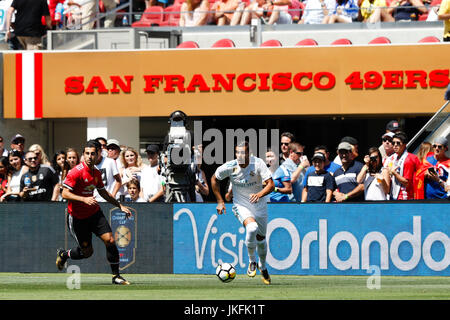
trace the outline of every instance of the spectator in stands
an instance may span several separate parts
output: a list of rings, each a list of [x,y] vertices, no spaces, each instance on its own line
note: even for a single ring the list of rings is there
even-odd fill
[[[52,162],[52,166],[56,173],[58,177],[58,183],[59,187],[58,190],[57,201],[62,201],[63,199],[61,195],[62,191],[62,184],[70,168],[69,164],[66,159],[67,156],[65,151],[61,150],[57,152],[56,152],[53,158]]]
[[[28,167],[24,165],[23,154],[19,151],[15,150],[11,150],[8,157],[11,171],[10,169],[8,175],[7,192],[0,198],[0,202],[7,201],[20,201],[20,184],[21,178],[24,173],[28,171]]]
[[[351,156],[353,160],[357,158],[359,155],[358,145],[358,141],[356,138],[349,136],[345,136],[347,137],[343,137],[340,142],[348,142],[352,147],[352,149]],[[341,159],[338,154],[333,161],[339,165],[342,165],[341,160]]]
[[[302,199],[302,191],[305,172],[311,166],[307,158],[304,154],[304,146],[297,142],[289,143],[289,156],[283,163],[280,167],[284,167],[289,173],[292,187],[292,194],[291,201],[300,202]]]
[[[266,153],[266,159],[265,159],[267,167],[268,167],[272,175],[278,167],[278,163],[276,160],[276,155],[274,151],[273,151],[269,148]]]
[[[394,152],[392,141],[393,137],[395,134],[392,132],[386,132],[382,137],[382,143],[380,147],[379,148],[380,153],[382,157],[383,165],[385,165],[385,162],[387,158],[391,156]]]
[[[428,11],[424,4],[421,0],[398,0],[396,1],[392,1],[388,9],[387,8],[387,13],[393,17],[395,21],[417,21],[420,14],[425,13]]]
[[[423,161],[426,161],[426,158],[433,153],[433,150],[431,142],[425,141],[420,144],[417,156],[421,164],[425,162]]]
[[[256,0],[249,3],[244,10],[240,21],[240,25],[246,25],[250,24],[251,20],[254,19],[260,19],[264,17],[264,12],[266,9],[266,5],[267,1],[265,0]]]
[[[448,150],[448,140],[443,137],[439,137],[434,140],[433,147],[434,153],[426,158],[427,163],[424,164],[427,168],[424,173],[425,181],[425,199],[444,199],[449,198],[445,187],[449,179],[450,171],[450,159],[445,155]]]
[[[116,14],[113,10],[117,7],[117,4],[121,1],[115,0],[102,0],[103,4],[104,4],[106,13],[108,13],[109,14],[105,17],[104,24],[104,28],[114,28],[115,24]]]
[[[323,145],[319,145],[314,148],[314,154],[318,153],[318,152],[322,153],[325,157],[324,166],[324,170],[328,172],[333,176],[335,171],[341,167],[341,166],[334,162],[329,160],[330,156],[330,153],[327,146]],[[306,171],[303,179],[303,183],[302,187],[304,187],[306,181],[307,181],[309,174],[311,174],[315,170],[314,166],[310,166]]]
[[[47,29],[52,29],[51,20],[48,5],[46,0],[13,0],[11,6],[8,10],[6,18],[6,39],[10,39],[11,35],[10,29],[12,20],[13,13],[15,13],[14,31],[16,36],[22,47],[26,50],[38,50],[43,49],[42,41],[42,37],[47,32],[42,24],[41,19],[44,15],[45,19],[45,25]]]
[[[101,144],[101,151],[102,155],[106,157],[108,156],[107,145],[107,140],[103,137],[98,137],[94,140]]]
[[[331,15],[326,16],[323,23],[333,24],[334,23],[351,23],[357,20],[358,16],[359,10],[358,6],[355,0],[337,0],[336,5],[334,9],[331,13]]]
[[[196,202],[204,202],[204,197],[207,197],[209,194],[209,187],[207,181],[206,175],[202,167],[202,162],[203,148],[201,144],[197,146],[193,147],[193,152],[194,156],[191,165],[191,169],[195,176],[196,181],[195,184],[195,190]]]
[[[291,176],[285,166],[280,165],[272,176],[273,181],[275,186],[274,190],[268,195],[271,202],[290,202],[291,198],[292,190]]]
[[[145,166],[140,155],[134,148],[128,147],[122,152],[120,154],[119,158],[122,166],[119,170],[121,177],[123,190],[122,194],[126,196],[128,192],[126,188],[126,185],[129,181],[134,180],[140,181],[141,177],[141,173]]]
[[[10,144],[11,150],[15,150],[20,152],[21,154],[22,152],[22,157],[25,150],[25,139],[22,135],[18,134],[16,134],[11,140],[11,146]]]
[[[133,179],[126,183],[126,186],[128,193],[125,197],[125,202],[146,202],[141,196],[140,198],[141,189],[139,180]]]
[[[180,27],[200,26],[209,24],[212,20],[212,16],[210,10],[210,4],[209,0],[186,0],[182,5],[180,11],[181,11],[179,23]]]
[[[428,0],[429,4],[428,9],[428,13],[424,15],[426,15],[427,16],[426,21],[438,21],[438,12],[440,8],[442,1],[443,0],[432,0],[431,2]],[[427,1],[424,1],[425,5],[427,5]]]
[[[364,200],[364,186],[362,183],[358,183],[357,177],[364,165],[360,162],[353,159],[352,152],[353,148],[351,144],[347,142],[341,142],[338,146],[337,152],[341,160],[342,166],[336,170],[333,177],[334,177],[336,189],[333,194],[337,202],[360,201]]]
[[[386,168],[383,168],[382,163],[382,159],[380,151],[376,147],[372,147],[368,150],[368,154],[364,158],[364,163],[365,163],[357,177],[357,182],[364,184],[364,197],[366,201],[374,201],[387,200],[390,192],[390,181],[391,183],[389,172]]]
[[[4,147],[4,138],[0,136],[0,156],[5,156],[7,157],[9,153]]]
[[[115,162],[120,174],[123,167],[123,164],[120,158],[121,155],[126,148],[125,146],[121,146],[118,140],[114,139],[108,139],[106,145],[107,157],[113,159]],[[125,185],[121,185],[116,195],[117,199],[121,196],[125,194]],[[102,151],[102,155],[103,153],[105,151]]]
[[[420,163],[416,155],[409,153],[406,149],[407,139],[406,134],[402,132],[397,132],[393,138],[393,145],[395,153],[389,158],[392,165],[387,166],[391,177],[391,189],[390,200],[410,200],[414,199],[414,175],[418,168],[419,170]]]
[[[334,182],[333,178],[329,172],[324,169],[326,159],[324,154],[320,152],[316,152],[312,158],[312,162],[314,170],[308,177],[304,184],[305,187],[303,188],[301,202],[331,202],[332,197],[334,188]]]
[[[438,13],[438,20],[444,21],[444,28],[443,41],[446,42],[450,42],[450,0],[442,0]]]
[[[281,165],[289,156],[289,147],[288,147],[290,143],[295,141],[295,138],[293,134],[289,132],[283,132],[281,135],[280,140],[280,144],[281,152],[279,158],[279,165]]]
[[[266,24],[270,25],[277,24],[292,24],[292,17],[289,13],[289,7],[291,3],[291,0],[269,0],[265,3],[267,14],[263,15],[263,20]]]
[[[360,9],[359,14],[360,12],[360,21],[368,23],[375,23],[383,21],[384,22],[393,22],[394,20],[391,15],[387,13],[387,5],[386,0],[358,0],[358,6]]]
[[[308,0],[306,3],[305,9],[303,13],[302,17],[298,23],[299,24],[320,24],[324,23],[324,19],[329,15],[329,13],[333,11],[336,5],[336,0]]]
[[[8,174],[10,166],[9,167],[9,162],[8,157],[4,156],[0,156],[0,199],[7,192],[8,180]]]
[[[74,148],[68,148],[66,151],[66,159],[69,165],[70,169],[71,169],[80,163],[80,157],[76,149]]]
[[[100,152],[96,163],[96,167],[101,171],[102,175],[102,179],[106,190],[116,199],[120,196],[119,191],[122,185],[120,173],[117,166],[115,159],[110,157],[104,157]],[[107,201],[103,199],[95,189],[94,196],[98,202],[104,202]],[[108,147],[114,148],[112,144],[116,144],[117,140],[113,141],[108,140],[111,144],[111,147],[108,142]],[[96,149],[100,150],[100,143],[96,142],[98,148]],[[107,151],[110,153],[110,150]]]
[[[241,2],[240,0],[217,0],[213,5],[211,9],[214,11],[214,20],[217,26],[230,25],[238,25],[241,19],[242,13],[245,7],[245,2]]]
[[[28,171],[21,177],[20,186],[20,197],[25,201],[56,201],[59,188],[58,181],[58,177],[53,169],[49,166],[38,163],[38,157],[34,152],[28,151],[25,155],[25,163],[28,167]]]
[[[29,147],[28,151],[32,151],[33,152],[37,155],[38,159],[37,160],[39,164],[48,165],[46,166],[51,166],[51,164],[48,158],[48,157],[42,147],[38,144],[33,144],[33,145]]]
[[[145,167],[142,171],[141,176],[141,183],[142,193],[141,197],[148,202],[160,202],[164,201],[164,195],[163,182],[162,178],[160,174],[159,159],[159,148],[157,144],[152,144],[146,147],[146,151],[149,162],[149,165]]]

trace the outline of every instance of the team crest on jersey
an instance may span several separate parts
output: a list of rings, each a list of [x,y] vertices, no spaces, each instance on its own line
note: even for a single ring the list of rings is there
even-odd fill
[[[95,185],[88,185],[90,186],[86,186],[85,189],[86,191],[93,192],[94,189],[96,188]]]
[[[31,179],[33,183],[37,181],[37,176],[35,175],[34,174],[31,178]]]

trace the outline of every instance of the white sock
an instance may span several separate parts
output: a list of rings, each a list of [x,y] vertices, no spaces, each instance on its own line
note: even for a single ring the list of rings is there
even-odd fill
[[[256,253],[255,255],[257,243],[256,238],[256,237],[258,226],[256,222],[251,222],[246,225],[246,238],[245,242],[247,247],[249,258],[250,263],[252,262],[256,262]]]
[[[265,270],[266,268],[266,264],[267,248],[267,244],[266,239],[264,239],[260,241],[257,241],[257,250],[259,258],[259,266],[261,270]]]

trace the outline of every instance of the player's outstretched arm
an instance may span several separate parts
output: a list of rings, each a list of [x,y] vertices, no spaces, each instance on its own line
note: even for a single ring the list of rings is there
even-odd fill
[[[214,194],[216,198],[218,204],[216,208],[217,209],[217,213],[220,214],[226,213],[225,204],[220,192],[220,185],[218,180],[214,174],[213,174],[211,178],[211,187]]]
[[[127,217],[132,215],[130,214],[132,214],[130,209],[128,207],[124,206],[111,195],[107,190],[103,188],[104,189],[97,189],[98,192],[100,196],[104,198],[106,201],[115,206],[119,208],[119,209],[127,214]]]

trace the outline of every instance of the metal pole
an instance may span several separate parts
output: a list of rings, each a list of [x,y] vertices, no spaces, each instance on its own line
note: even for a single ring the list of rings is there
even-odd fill
[[[450,100],[447,100],[445,103],[433,116],[422,128],[407,144],[406,148],[407,148],[423,133],[427,127],[441,112],[450,102]]]

